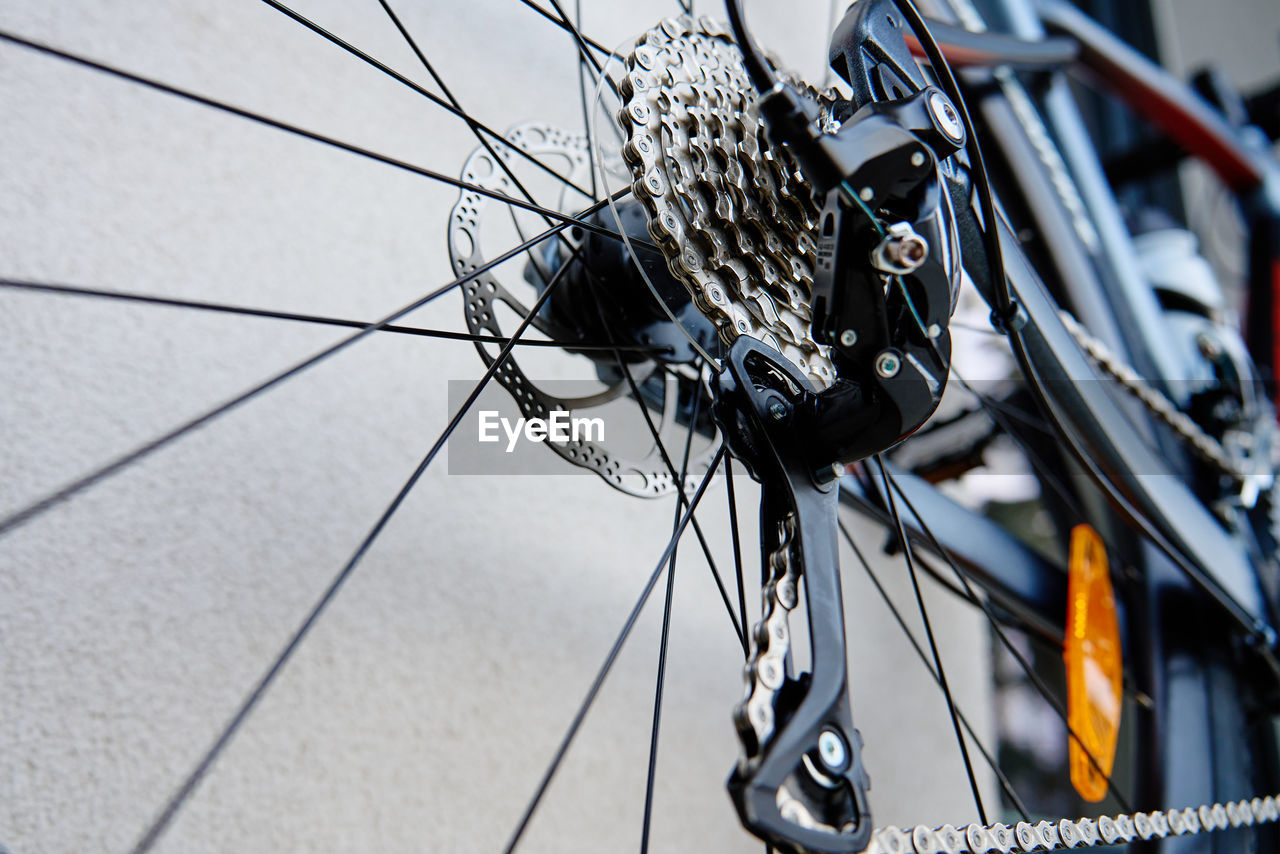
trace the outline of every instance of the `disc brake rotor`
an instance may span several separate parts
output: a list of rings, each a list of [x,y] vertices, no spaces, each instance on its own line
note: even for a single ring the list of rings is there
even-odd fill
[[[669,18],[643,35],[626,61],[626,75],[618,86],[624,104],[617,116],[628,137],[621,152],[634,177],[633,192],[649,213],[649,233],[665,253],[671,273],[689,289],[696,306],[714,323],[726,344],[745,334],[772,346],[807,375],[818,391],[830,387],[836,378],[828,347],[817,344],[812,335],[810,298],[816,261],[819,208],[789,152],[770,145],[754,107],[755,94],[730,33],[710,19]],[[791,75],[783,75],[829,113],[837,98],[833,90],[821,95]]]
[[[546,442],[558,455],[574,465],[594,471],[618,490],[640,497],[657,497],[675,490],[675,480],[655,444],[640,458],[611,450],[605,442],[576,438],[563,442]],[[629,394],[630,385],[616,381],[601,391],[586,396],[570,397],[552,394],[537,384],[522,370],[513,351],[493,376],[511,395],[525,419],[546,419],[552,412],[572,413],[604,405]],[[563,175],[580,187],[589,176],[589,152],[586,137],[533,121],[513,128],[505,135],[512,145],[545,163],[568,166]],[[451,211],[448,229],[448,244],[452,267],[458,276],[467,275],[487,262],[482,243],[482,227],[492,199],[475,191],[464,190]],[[488,270],[464,285],[466,323],[471,334],[505,337],[496,309],[500,303],[522,318],[528,314],[528,307],[503,282],[495,270]],[[685,429],[677,424],[681,378],[669,370],[660,371],[657,362],[645,361],[628,367],[637,385],[660,383],[654,428],[668,447],[683,446]],[[509,174],[495,163],[493,154],[482,146],[469,155],[460,178],[470,185],[516,197],[518,192]],[[714,435],[709,442],[695,444],[688,467],[690,486],[706,471],[719,443]],[[571,341],[574,336],[540,313],[530,325],[554,340]],[[493,146],[509,169],[520,163],[506,146]],[[492,365],[495,358],[488,345],[476,344],[485,365]],[[547,256],[539,259],[532,255],[534,265],[546,280]],[[567,188],[559,207],[570,209]],[[503,217],[509,219],[507,206],[497,203]],[[577,238],[563,238],[574,244]]]

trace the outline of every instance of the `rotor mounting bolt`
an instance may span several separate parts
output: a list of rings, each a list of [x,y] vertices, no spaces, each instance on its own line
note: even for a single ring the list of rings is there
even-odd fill
[[[919,268],[928,257],[929,245],[907,222],[900,222],[889,226],[884,236],[872,252],[871,257],[872,265],[882,272],[898,275],[910,274]]]
[[[852,329],[847,329],[840,333],[839,340],[842,347],[851,347],[855,345],[858,339],[856,331]]]
[[[899,372],[901,365],[899,358],[896,353],[889,351],[884,351],[876,358],[875,368],[877,372],[881,377],[890,378],[894,376]]]
[[[823,764],[830,770],[834,772],[842,772],[848,760],[848,751],[843,736],[831,729],[826,729],[821,732],[818,741],[818,751]]]
[[[934,90],[927,99],[927,105],[940,131],[951,140],[956,143],[963,141],[965,135],[964,126],[955,108],[947,97],[940,91]]]

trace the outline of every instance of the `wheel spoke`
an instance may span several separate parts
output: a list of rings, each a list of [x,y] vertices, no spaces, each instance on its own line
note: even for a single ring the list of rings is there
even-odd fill
[[[1013,426],[1011,419],[1002,406],[974,388],[963,378],[952,367],[952,372],[963,388],[976,398],[992,419],[1020,448],[1036,472],[1041,481],[1049,486],[1068,510],[1078,519],[1083,520],[1087,518],[1078,501],[1060,477],[1035,449],[1020,431]],[[1108,548],[1114,549],[1114,545],[1108,542]],[[1025,413],[1024,417],[1019,419],[1026,423]]]
[[[433,461],[474,403],[512,351],[516,341],[530,325],[533,315],[549,297],[561,280],[566,269],[566,264],[549,283],[530,313],[517,328],[509,342],[504,346],[405,483],[280,652],[192,771],[178,788],[132,850],[134,854],[144,854],[151,850],[269,688],[346,581],[376,541],[402,503]]]
[[[695,517],[693,524],[695,534],[700,544],[728,615],[745,655],[749,653],[749,647],[743,624],[739,623],[718,568],[711,554],[710,547]],[[659,454],[665,466],[675,479],[676,469],[663,442],[659,431],[642,399],[639,388],[629,368],[619,355],[615,353],[615,359],[636,401]],[[683,490],[677,490],[681,504],[688,503]]]
[[[944,548],[887,469],[881,470],[892,489],[903,502],[937,552],[949,566],[968,599],[978,604],[1001,643],[1013,657],[1043,699],[1049,704],[1065,726],[1069,737],[1077,743],[1096,772],[1106,780],[1110,791],[1125,813],[1133,812],[1128,798],[1118,789],[1090,750],[1070,724],[1066,708],[1005,633],[989,601],[975,592],[967,576],[961,569],[948,550]]]
[[[593,48],[607,57],[612,56],[612,51],[602,46],[599,42],[584,35],[580,30],[569,18],[557,0],[551,0],[558,17],[531,0],[520,0],[523,4],[534,10],[573,36],[578,51],[580,67],[586,62],[592,81],[596,83],[604,82],[616,97],[620,94],[616,83],[607,75],[603,74],[603,67],[587,47]],[[621,131],[611,124],[616,135]]]
[[[586,138],[588,151],[594,151],[591,129],[590,110],[590,102],[587,86],[587,65],[580,55],[577,70],[581,108],[583,116],[584,132]],[[591,195],[594,199],[598,192],[598,183],[595,168],[590,169]],[[575,0],[575,14],[577,27],[581,28],[582,12],[582,0]]]
[[[866,573],[916,653],[919,660],[938,686],[942,688],[942,682],[919,642],[885,589],[848,529],[842,520],[838,520],[839,527],[846,541],[855,554]],[[993,756],[980,740],[963,712],[957,707],[957,716],[977,748],[995,775],[1006,795],[1024,820],[1030,821],[1030,814]]]
[[[21,46],[149,88],[233,115],[415,174],[426,178],[493,199],[509,205],[532,211],[561,223],[576,225],[587,231],[617,240],[622,238],[616,232],[580,218],[511,197],[493,190],[331,137],[149,78],[14,35],[0,30],[0,40]],[[631,236],[630,241],[657,249],[652,242]],[[599,209],[597,205],[586,209],[592,212]],[[630,193],[629,187],[623,194]]]
[[[573,37],[578,47],[580,55],[588,59],[598,74],[602,71],[602,68],[590,53],[587,40],[577,25],[570,21],[569,17],[558,0],[549,0],[562,22],[567,25],[567,30]]]
[[[387,0],[378,0],[388,17],[451,105],[462,115],[477,140],[529,202],[536,201],[503,158],[499,156],[491,143],[480,131],[484,130],[491,135],[497,135],[483,126],[463,110],[462,106],[392,8]],[[536,165],[543,171],[553,176],[569,187],[592,200],[596,200],[596,184],[593,170],[591,170],[592,188],[589,192],[521,148],[506,143],[506,149],[518,152],[528,161]]]
[[[667,565],[669,559],[705,492],[725,451],[723,444],[715,454],[712,463],[688,505],[675,532],[664,550],[591,685],[536,789],[504,851],[508,854],[514,851],[596,697],[642,610]]]
[[[732,456],[727,454],[725,460],[726,491],[735,569],[740,619],[740,624],[745,627],[748,623],[743,566],[735,491],[733,484],[733,475],[731,462]]]
[[[657,669],[654,706],[653,712],[640,850],[642,854],[647,854],[649,842],[662,704],[677,556],[677,549],[673,549],[668,566],[660,646]],[[679,490],[683,495],[693,438],[696,431],[701,393],[695,395],[690,422],[685,441],[678,483]],[[677,502],[672,530],[679,524],[681,505]]]
[[[388,17],[452,106],[462,115],[476,139],[526,200],[536,204],[536,200],[516,175],[504,158],[499,155],[489,140],[481,133],[479,124],[466,113],[459,102],[386,0],[378,0]],[[596,200],[594,192],[590,193],[518,147],[507,145],[508,149],[521,151],[527,159],[592,201]],[[536,253],[530,252],[529,258],[536,268],[540,265]],[[515,208],[508,208],[514,221],[516,217]],[[521,230],[517,222],[517,232]],[[274,0],[263,0],[270,3]]]
[[[628,365],[621,357],[620,352],[616,352],[613,359],[622,374],[639,409],[655,446],[667,470],[673,478],[678,480],[678,473],[661,437],[660,433],[643,401],[640,390]],[[702,528],[695,517],[692,522],[694,531],[721,596],[745,656],[749,648],[744,626],[738,622],[721,576]],[[594,283],[588,278],[588,284],[596,298],[596,309],[603,325],[608,326],[600,306],[600,295]],[[682,505],[687,505],[688,500],[683,490],[677,489],[678,498]]]
[[[337,353],[379,329],[481,275],[489,269],[523,253],[529,246],[548,239],[568,227],[568,223],[561,223],[500,255],[464,275],[459,277],[315,354],[122,456],[0,520],[0,536],[31,520],[89,487],[149,456],[172,442]],[[603,202],[596,205],[597,210]]]
[[[981,824],[987,824],[988,820],[965,740],[960,725],[956,707],[939,653],[917,574],[911,545],[889,485],[887,470],[880,456],[876,455],[875,459],[885,486],[884,490],[912,583],[916,601],[925,629],[937,674],[944,695]]]
[[[417,93],[464,121],[501,166],[502,161],[493,151],[482,133],[499,142],[507,149],[529,161],[561,182],[586,195],[586,191],[574,184],[570,179],[554,170],[517,146],[511,145],[504,136],[463,110],[442,82],[392,10],[381,0],[383,7],[444,94],[442,98],[289,7],[275,0],[261,0],[266,4]]]
[[[553,0],[553,4],[561,16],[557,17],[540,5],[532,0],[520,0],[523,4],[536,12],[573,36],[578,47],[580,56],[591,65],[597,75],[601,72],[602,68],[595,56],[586,48],[590,47],[607,57],[613,52],[593,39],[582,34],[564,15],[558,4]]]
[[[204,311],[360,329],[371,325],[371,321],[338,318],[152,295],[90,288],[60,284],[11,279],[0,279],[0,288],[76,296],[83,296]],[[378,327],[378,332],[478,343],[504,344],[515,339],[510,337],[474,334],[454,331],[388,324]],[[522,347],[538,347],[569,348],[588,351],[627,351],[659,353],[665,350],[644,345],[619,345],[603,343],[551,340],[528,340],[522,338],[515,343]]]

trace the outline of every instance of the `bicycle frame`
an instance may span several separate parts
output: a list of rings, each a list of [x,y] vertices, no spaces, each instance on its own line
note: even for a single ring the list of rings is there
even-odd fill
[[[943,51],[967,66],[971,108],[1005,203],[1034,224],[1046,250],[1032,262],[1009,229],[1001,229],[1011,287],[1029,319],[1021,333],[1043,393],[1044,411],[1069,438],[1077,468],[1103,487],[1087,501],[1103,527],[1121,519],[1146,531],[1122,610],[1127,663],[1151,702],[1137,717],[1136,740],[1148,787],[1134,793],[1142,808],[1199,802],[1232,746],[1217,743],[1210,721],[1247,713],[1240,698],[1213,697],[1213,674],[1230,663],[1204,656],[1195,637],[1175,644],[1180,629],[1188,635],[1186,604],[1206,595],[1230,616],[1231,631],[1259,650],[1274,675],[1275,620],[1264,576],[1273,569],[1252,558],[1224,529],[1185,480],[1185,453],[1158,430],[1144,437],[1135,430],[1133,415],[1091,377],[1092,369],[1063,327],[1045,289],[1146,377],[1161,385],[1185,379],[1164,329],[1161,305],[1136,266],[1134,246],[1065,78],[1062,64],[1074,57],[1080,69],[1106,82],[1128,105],[1213,169],[1239,197],[1253,233],[1247,341],[1265,372],[1278,363],[1274,320],[1280,276],[1280,167],[1250,146],[1192,90],[1074,9],[1054,0],[993,0],[984,11],[1026,42],[1037,43],[1011,54],[1009,37],[968,34],[947,42],[947,27],[938,28]],[[899,472],[896,478],[940,545],[1021,626],[1061,643],[1066,606],[1065,571],[988,521],[947,498],[921,480]],[[886,502],[871,478],[845,477],[841,499],[864,513],[887,520]],[[1047,68],[1035,105],[1008,71],[990,70],[1009,58]],[[903,510],[910,539],[925,550],[937,550],[918,517]],[[955,19],[951,10],[935,2],[934,17]],[[1181,844],[1168,839],[1161,851]]]
[[[1133,267],[1134,248],[1064,81],[1059,74],[1046,85],[1044,117],[1052,129],[1066,169],[1083,202],[1075,213],[1063,198],[1006,94],[990,94],[979,101],[989,147],[1004,157],[1017,197],[1033,214],[1049,245],[1050,285],[1110,345],[1122,350],[1124,340],[1143,344],[1125,353],[1158,384],[1182,379],[1169,356],[1153,292]],[[1132,416],[1107,395],[1075,379],[1092,376],[1090,369],[1053,317],[1053,308],[1044,301],[1040,271],[1034,270],[1012,234],[1005,232],[1005,244],[1015,262],[1008,273],[1042,340],[1036,343],[1042,369],[1057,372],[1048,378],[1065,427],[1080,431],[1089,451],[1100,455],[1104,474],[1117,480],[1133,509],[1161,526],[1181,554],[1193,561],[1190,567],[1204,590],[1255,632],[1275,631],[1256,571],[1189,488],[1172,484],[1181,474],[1176,465],[1157,457],[1134,431]],[[1116,84],[1119,90],[1132,93],[1134,106],[1150,105],[1149,92],[1162,92],[1161,109],[1177,109],[1180,115],[1206,120],[1204,129],[1182,132],[1184,137],[1213,141],[1214,150],[1228,152],[1218,164],[1220,175],[1235,175],[1236,188],[1260,216],[1280,219],[1280,206],[1270,192],[1278,169],[1247,149],[1194,93],[1116,38],[1091,43],[1091,68],[1133,68],[1132,74]],[[1028,582],[1023,573],[1046,570],[1047,562],[1004,538],[991,539],[992,556],[1006,558],[988,563],[991,585],[1003,589],[1030,621],[1043,626],[1061,625],[1057,599],[1046,592],[1055,586]],[[867,507],[878,504],[863,486],[845,481],[849,500]],[[1122,328],[1109,330],[1096,315],[1100,305],[1113,312]],[[981,527],[975,514],[938,495],[949,509]],[[1096,231],[1092,252],[1079,237],[1082,226]],[[1230,171],[1246,163],[1250,164],[1249,181]],[[970,554],[973,548],[944,539],[943,545]],[[1076,212],[1087,212],[1087,223],[1071,221]],[[1270,283],[1250,282],[1251,295]],[[1020,568],[1015,572],[999,569],[1005,562]],[[922,482],[914,481],[919,496],[927,491]]]

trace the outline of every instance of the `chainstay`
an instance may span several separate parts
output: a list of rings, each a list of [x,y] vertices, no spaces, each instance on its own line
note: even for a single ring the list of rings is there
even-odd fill
[[[935,829],[922,825],[906,829],[890,826],[875,830],[866,854],[970,854],[1049,851],[1112,845],[1133,841],[1190,835],[1276,822],[1280,815],[1276,797],[1270,795],[1246,800],[1161,811],[1075,819],[1044,820],[1034,823],[1024,821],[1012,826],[1000,823],[986,825],[975,823],[962,827],[947,824]]]

